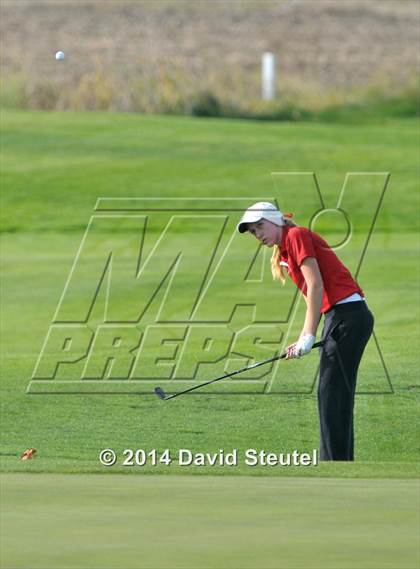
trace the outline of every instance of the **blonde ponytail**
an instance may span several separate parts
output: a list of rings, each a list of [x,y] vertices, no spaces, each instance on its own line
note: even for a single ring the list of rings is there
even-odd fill
[[[271,259],[271,269],[272,275],[274,280],[280,280],[284,286],[286,280],[283,271],[282,265],[280,265],[281,257],[281,249],[279,245],[275,244],[273,247],[273,251]],[[284,221],[286,227],[296,227],[297,225],[291,221],[292,214],[284,214]]]
[[[285,278],[282,270],[282,266],[280,265],[281,255],[281,251],[280,246],[275,244],[273,247],[273,253],[271,259],[271,269],[272,275],[274,280],[280,280],[284,286],[285,283]]]

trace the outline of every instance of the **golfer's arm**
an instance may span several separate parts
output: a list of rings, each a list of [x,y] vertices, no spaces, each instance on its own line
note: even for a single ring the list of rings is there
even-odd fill
[[[307,286],[307,294],[305,299],[306,301],[307,307],[305,320],[301,335],[309,334],[315,336],[321,316],[321,312],[323,293],[323,283],[322,276],[320,272],[318,264],[315,258],[311,257],[307,257],[302,263],[300,267]]]

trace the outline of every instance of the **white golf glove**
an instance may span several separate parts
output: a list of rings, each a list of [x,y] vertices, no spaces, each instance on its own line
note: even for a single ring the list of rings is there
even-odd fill
[[[315,336],[308,334],[305,335],[300,337],[295,346],[295,353],[298,358],[309,353],[311,350],[315,341]]]

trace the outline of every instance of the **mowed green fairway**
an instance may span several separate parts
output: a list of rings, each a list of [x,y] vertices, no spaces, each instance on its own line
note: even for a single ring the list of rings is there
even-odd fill
[[[240,478],[144,476],[140,478],[119,476],[3,475],[2,558],[4,567],[41,569],[72,568],[194,569],[198,567],[234,569],[302,569],[415,569],[418,565],[418,539],[416,528],[418,487],[415,480],[373,480]]]
[[[416,124],[412,121],[393,121],[370,125],[265,124],[241,121],[185,119],[174,117],[77,113],[5,112],[3,116],[3,233],[2,468],[7,471],[68,472],[104,472],[97,455],[102,448],[112,448],[120,455],[125,448],[188,449],[202,452],[254,448],[275,452],[310,451],[318,446],[318,422],[313,381],[318,355],[281,364],[272,395],[204,395],[181,398],[165,403],[150,395],[26,395],[32,373],[97,198],[211,198],[238,197],[250,201],[272,195],[304,225],[315,205],[310,179],[293,175],[277,188],[269,177],[271,172],[317,172],[325,206],[334,208],[347,172],[391,172],[391,179],[358,277],[375,317],[375,332],[394,390],[393,394],[373,339],[369,344],[360,371],[356,411],[356,465],[323,465],[315,469],[297,468],[295,474],[306,475],[384,477],[417,475],[417,448],[416,397],[418,393],[418,365],[415,347],[418,336],[418,240],[416,234],[418,195],[416,184]],[[131,229],[119,233],[118,222],[94,236],[88,252],[85,275],[72,296],[70,310],[87,305],[103,259],[103,242],[113,244],[122,260],[122,270],[136,259],[139,245],[138,234]],[[244,302],[242,279],[256,246],[249,236],[238,236],[226,267],[216,279],[208,311],[228,314],[237,296]],[[343,203],[351,210],[354,227],[352,240],[357,245],[337,251],[354,272],[378,196],[373,183],[360,176],[350,189],[351,200]],[[284,289],[270,278],[268,257],[261,259],[263,279],[259,299],[265,315],[284,314],[294,290],[290,280]],[[190,269],[208,255],[212,224],[206,221],[199,227],[187,224],[171,237],[175,247],[184,242],[194,242]],[[289,475],[289,468],[246,467],[242,464],[236,468],[182,467],[180,472]],[[197,290],[188,270],[176,294],[171,295],[173,314],[181,310]],[[115,314],[123,313],[135,285],[128,280],[113,278]],[[215,362],[200,368],[196,379],[206,380],[224,372]],[[144,245],[149,251],[163,230],[152,222]],[[29,446],[39,449],[36,459],[25,464],[15,458]],[[155,367],[154,350],[149,348],[142,370],[152,373]],[[304,318],[302,301],[289,340],[294,340]],[[321,226],[330,242],[337,242],[335,222]],[[198,340],[189,345],[185,359],[188,365],[200,348]],[[233,214],[224,239],[228,241],[239,213]],[[241,357],[231,362],[230,370],[252,362]],[[141,472],[169,471],[166,466],[146,466]],[[136,468],[124,468],[119,460],[112,471],[136,472]],[[255,358],[271,357],[272,351],[259,351]],[[176,463],[171,464],[171,472],[179,471]],[[156,281],[162,276],[157,264]],[[153,285],[154,272],[148,275]],[[101,294],[98,313],[101,318]]]
[[[418,355],[419,324],[417,129],[415,121],[385,121],[381,124],[284,124],[112,114],[17,112],[3,112],[2,203],[2,439],[0,454],[3,480],[5,567],[179,568],[184,567],[373,568],[416,567],[418,447]],[[369,343],[360,371],[356,409],[356,463],[321,464],[315,467],[246,466],[242,460],[237,467],[164,465],[122,466],[123,449],[169,449],[174,457],[180,448],[206,453],[254,448],[274,452],[311,451],[318,446],[318,423],[313,374],[316,370],[317,354],[283,364],[271,395],[226,393],[195,395],[164,402],[149,394],[26,394],[30,379],[97,198],[211,198],[240,197],[250,202],[272,196],[304,226],[314,204],[306,201],[308,178],[289,179],[280,189],[272,183],[270,172],[317,172],[326,208],[334,208],[347,172],[391,172],[391,179],[358,277],[375,317],[375,333],[389,376],[389,384],[374,340]],[[352,218],[356,219],[351,247],[337,252],[354,271],[370,224],[376,187],[361,177],[352,187]],[[96,280],[104,241],[121,251],[122,269],[131,263],[138,249],[137,234],[107,230],[90,242],[88,279]],[[253,254],[250,238],[237,239],[230,261],[236,272],[226,270],[216,281],[212,308],[228,312],[239,288],[236,280],[246,251]],[[289,281],[284,289],[271,280],[268,258],[261,264],[264,310],[273,314],[284,309],[294,292]],[[187,225],[174,236],[174,246],[183,239],[195,244],[191,267],[209,253],[207,239],[213,225],[204,223],[199,231]],[[175,315],[193,297],[195,282],[187,271],[181,284],[183,292],[172,306]],[[114,280],[114,309],[124,311],[131,289],[129,282]],[[70,309],[83,305],[92,291],[84,280],[71,298]],[[103,448],[113,448],[119,457],[114,467],[101,466],[98,456]],[[327,240],[340,242],[340,228],[331,220],[322,225]],[[216,363],[199,370],[197,380],[209,379],[221,373]],[[34,460],[19,462],[19,454],[31,446],[39,450]],[[185,360],[190,367],[201,343],[192,341]],[[297,334],[305,313],[301,304],[290,335]],[[153,226],[145,246],[148,251],[161,233]],[[142,369],[147,373],[154,370],[153,349]],[[240,358],[231,363],[232,370],[248,363]],[[98,296],[99,317],[103,298]]]

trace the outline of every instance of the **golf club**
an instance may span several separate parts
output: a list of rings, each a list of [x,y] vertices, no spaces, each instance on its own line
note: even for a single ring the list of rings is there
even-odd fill
[[[161,387],[157,387],[153,390],[156,396],[163,400],[168,400],[183,394],[193,391],[202,387],[221,380],[249,370],[254,369],[260,366],[265,365],[272,362],[277,360],[286,358],[286,353],[281,354],[283,355],[273,357],[269,359],[259,362],[247,367],[242,368],[238,370],[224,375],[217,378],[197,385],[171,395],[167,395]],[[324,342],[317,342],[313,345],[312,349],[317,348],[322,346]]]

